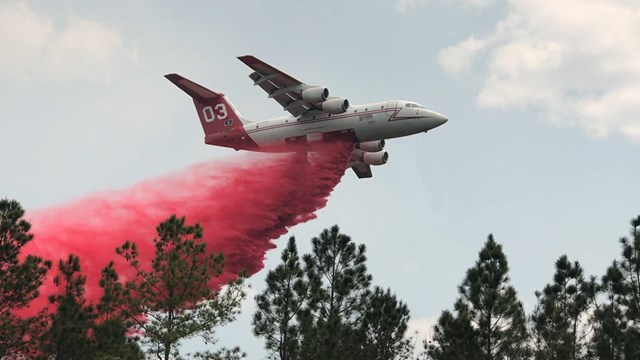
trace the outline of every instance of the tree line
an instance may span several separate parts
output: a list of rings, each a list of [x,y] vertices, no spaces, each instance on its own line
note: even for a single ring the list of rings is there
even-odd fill
[[[490,236],[482,249],[474,266],[467,271],[465,279],[458,289],[460,295],[454,304],[453,311],[443,311],[434,330],[434,338],[425,342],[422,358],[437,360],[470,359],[486,360],[493,359],[577,360],[600,359],[613,360],[640,359],[640,216],[631,220],[630,236],[620,238],[621,258],[613,260],[602,277],[586,276],[578,261],[572,261],[565,255],[560,256],[555,263],[555,272],[551,282],[535,293],[537,300],[532,312],[527,316],[513,286],[509,284],[507,259],[500,245]]]
[[[555,273],[551,282],[535,293],[537,302],[528,316],[514,286],[510,284],[508,260],[501,246],[490,234],[479,253],[475,264],[467,270],[452,309],[443,311],[433,329],[433,336],[419,344],[407,331],[409,308],[388,289],[371,288],[372,277],[366,271],[365,245],[357,246],[335,226],[312,240],[312,252],[301,257],[297,252],[295,239],[291,238],[282,255],[281,264],[267,274],[267,288],[256,297],[258,308],[253,318],[254,334],[263,338],[270,358],[286,360],[313,359],[517,360],[632,360],[640,359],[640,216],[631,221],[630,236],[620,238],[621,254],[600,278],[585,275],[580,263],[562,254],[555,263]]]
[[[299,254],[295,238],[291,237],[282,253],[280,264],[266,274],[266,289],[255,297],[257,306],[252,322],[254,335],[263,339],[268,358],[285,360],[310,359],[336,359],[495,360],[520,359],[535,360],[640,359],[640,216],[631,221],[630,235],[620,239],[621,254],[601,277],[587,276],[579,263],[562,254],[555,263],[555,273],[550,282],[537,292],[535,307],[527,314],[509,277],[509,264],[501,246],[490,234],[458,288],[459,295],[451,310],[442,311],[430,339],[418,339],[408,332],[410,309],[391,289],[375,286],[367,268],[366,245],[356,243],[336,226],[324,230],[311,240],[312,248],[309,254]],[[126,264],[135,276],[122,280],[112,260],[102,271],[100,283],[103,293],[97,304],[85,300],[86,277],[82,273],[80,257],[72,254],[56,262],[33,255],[20,256],[21,247],[34,239],[22,208],[15,200],[2,199],[0,203],[0,359],[227,359],[232,360],[246,357],[239,347],[212,350],[216,328],[234,320],[246,295],[243,273],[218,292],[207,285],[223,272],[224,256],[207,251],[202,239],[203,229],[197,224],[185,224],[185,218],[173,215],[158,225],[154,257],[149,264],[141,260],[135,242],[127,241],[115,249],[113,256]],[[29,317],[16,315],[39,296],[39,287],[51,275],[57,292],[47,295],[50,306]],[[179,346],[184,339],[202,337],[208,349],[192,354],[181,354]]]

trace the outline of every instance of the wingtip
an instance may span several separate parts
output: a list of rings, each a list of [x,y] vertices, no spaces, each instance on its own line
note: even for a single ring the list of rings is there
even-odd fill
[[[238,57],[239,60],[246,64],[252,63],[252,62],[256,61],[256,60],[255,56],[251,55],[244,55]]]
[[[175,73],[169,73],[164,75],[165,78],[171,81],[182,79],[182,76],[179,75]]]

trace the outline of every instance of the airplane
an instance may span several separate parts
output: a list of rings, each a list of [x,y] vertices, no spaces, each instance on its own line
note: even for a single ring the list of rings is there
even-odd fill
[[[358,178],[372,178],[371,165],[382,165],[388,162],[389,154],[384,150],[385,140],[429,131],[447,122],[448,118],[413,101],[392,100],[352,106],[346,97],[330,96],[326,87],[304,83],[251,55],[245,55],[237,58],[254,71],[249,76],[253,83],[267,92],[268,97],[278,102],[291,115],[282,117],[253,122],[243,118],[223,93],[215,92],[177,74],[168,74],[164,76],[192,98],[205,133],[205,144],[234,148],[232,149],[266,152],[298,152],[316,142],[323,142],[335,139],[346,139],[352,142],[354,147],[347,166],[353,169]]]

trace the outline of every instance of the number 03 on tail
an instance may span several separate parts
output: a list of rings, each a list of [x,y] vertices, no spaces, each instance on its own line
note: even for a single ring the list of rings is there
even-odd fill
[[[447,122],[447,118],[412,101],[393,100],[352,106],[345,97],[330,96],[327,87],[306,84],[250,55],[238,58],[253,70],[249,77],[273,99],[279,103],[291,115],[254,122],[243,118],[223,93],[212,91],[177,74],[167,74],[166,78],[192,97],[205,134],[205,144],[228,147],[238,150],[246,150],[266,152],[303,152],[312,143],[339,139],[352,141],[354,148],[347,166],[352,168],[359,178],[368,178],[372,176],[370,165],[381,165],[387,162],[388,154],[384,149],[385,139],[401,137],[428,131]]]

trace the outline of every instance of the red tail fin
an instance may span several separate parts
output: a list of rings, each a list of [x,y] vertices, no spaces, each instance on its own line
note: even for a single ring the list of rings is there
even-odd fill
[[[243,126],[242,119],[235,108],[226,98],[223,93],[216,93],[177,74],[169,74],[164,76],[185,92],[192,97],[205,134],[220,132],[233,128]]]

